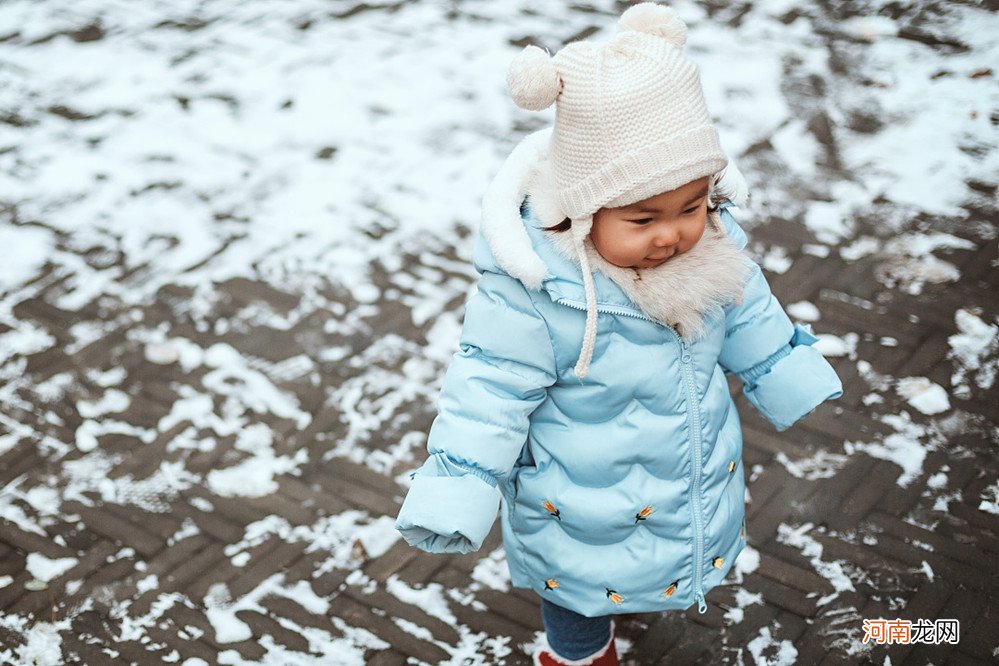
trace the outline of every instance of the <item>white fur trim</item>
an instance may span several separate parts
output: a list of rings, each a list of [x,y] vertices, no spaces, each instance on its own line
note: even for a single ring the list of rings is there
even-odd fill
[[[668,326],[676,327],[684,338],[693,341],[703,335],[706,316],[721,310],[729,301],[739,301],[750,266],[748,258],[728,239],[717,213],[711,213],[702,239],[690,250],[655,267],[638,269],[618,267],[605,260],[596,250],[588,234],[583,245],[590,270],[599,270],[618,285],[646,316]],[[562,220],[543,217],[552,207],[549,201],[555,194],[544,186],[549,181],[544,174],[551,167],[546,161],[539,164],[535,184],[528,190],[532,211],[544,226],[552,226]],[[562,232],[546,232],[559,254],[581,266],[574,234]]]
[[[520,207],[529,185],[533,178],[540,155],[546,152],[551,136],[551,128],[545,128],[525,137],[511,152],[492,181],[483,197],[481,227],[492,252],[497,261],[504,270],[533,290],[538,290],[549,269],[534,250],[520,216]]]
[[[703,235],[699,242],[687,252],[672,258],[655,267],[636,269],[616,266],[603,258],[596,250],[590,237],[585,238],[584,246],[590,269],[600,271],[617,284],[628,297],[649,318],[676,329],[689,343],[700,339],[706,332],[705,324],[709,315],[720,315],[724,307],[730,303],[739,301],[750,269],[749,260],[728,238],[716,213],[711,213]],[[565,257],[578,263],[576,245],[566,233],[548,232],[554,246]]]
[[[744,207],[748,200],[749,196],[749,192],[748,185],[743,175],[733,160],[729,159],[727,166],[718,174],[714,187],[720,193],[729,199],[738,207]]]

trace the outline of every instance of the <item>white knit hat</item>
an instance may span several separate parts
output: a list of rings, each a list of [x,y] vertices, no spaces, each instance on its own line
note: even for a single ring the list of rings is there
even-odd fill
[[[592,215],[602,207],[623,207],[719,172],[728,164],[705,104],[696,66],[681,53],[686,39],[686,25],[671,8],[646,1],[626,10],[619,21],[617,34],[607,42],[578,41],[567,45],[553,57],[536,46],[527,46],[512,63],[507,76],[508,89],[515,102],[524,109],[541,110],[556,102],[556,118],[550,148],[558,204],[565,217],[570,217],[587,295],[587,320],[584,348],[576,368],[577,376],[586,376],[594,342],[596,325],[595,292],[583,242],[592,227]]]
[[[607,42],[578,41],[567,45],[553,57],[536,46],[527,46],[513,62],[507,76],[508,90],[518,106],[537,111],[556,103],[556,119],[551,148],[558,201],[566,216],[576,221],[603,207],[618,207],[678,188],[689,182],[719,172],[727,162],[705,104],[697,69],[681,52],[686,39],[686,26],[673,9],[653,3],[640,3],[623,12],[616,35]]]

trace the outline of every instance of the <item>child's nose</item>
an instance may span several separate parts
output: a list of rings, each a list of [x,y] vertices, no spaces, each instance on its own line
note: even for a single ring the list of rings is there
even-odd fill
[[[679,233],[674,229],[665,229],[657,234],[653,243],[658,247],[666,247],[674,245],[679,241]]]

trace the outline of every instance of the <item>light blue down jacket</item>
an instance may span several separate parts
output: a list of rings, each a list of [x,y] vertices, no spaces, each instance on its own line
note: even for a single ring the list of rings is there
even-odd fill
[[[840,380],[826,360],[811,345],[816,338],[788,319],[755,263],[740,302],[709,323],[705,336],[690,344],[672,328],[647,318],[614,282],[595,273],[599,341],[586,379],[573,375],[587,314],[580,267],[554,251],[526,203],[521,210],[531,244],[548,269],[539,289],[530,289],[500,266],[485,235],[479,235],[472,260],[480,276],[477,292],[467,301],[459,348],[446,373],[428,443],[430,457],[416,473],[395,525],[411,545],[432,552],[468,552],[478,549],[494,522],[501,497],[503,539],[513,585],[533,589],[555,603],[587,616],[686,608],[696,601],[704,613],[704,594],[721,582],[746,543],[741,428],[724,374],[736,373],[750,402],[781,431],[825,401],[842,395]],[[727,201],[719,214],[729,238],[740,249],[747,241]]]

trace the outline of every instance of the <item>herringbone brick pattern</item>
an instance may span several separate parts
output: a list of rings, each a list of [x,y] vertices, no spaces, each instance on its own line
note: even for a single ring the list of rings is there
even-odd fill
[[[167,490],[123,486],[128,502],[94,484],[65,499],[59,515],[43,516],[44,535],[5,520],[0,541],[0,572],[14,579],[0,591],[3,612],[41,619],[73,618],[62,646],[81,663],[151,662],[174,654],[213,662],[230,649],[248,660],[265,658],[264,637],[290,651],[314,653],[304,628],[344,636],[329,618],[367,630],[383,642],[365,652],[367,663],[445,662],[471,633],[498,638],[491,658],[527,664],[517,646],[531,643],[541,629],[534,592],[490,588],[471,573],[500,546],[496,530],[479,554],[459,556],[426,555],[397,542],[373,558],[356,541],[347,566],[323,567],[329,554],[280,530],[249,538],[255,527],[276,517],[289,526],[308,526],[352,510],[393,519],[405,490],[394,479],[421,458],[419,451],[381,472],[341,456],[325,459],[329,439],[346,434],[335,408],[322,405],[322,389],[276,370],[283,360],[308,352],[297,340],[323,335],[321,312],[287,331],[218,336],[184,320],[169,289],[140,318],[146,328],[162,320],[204,348],[226,340],[310,411],[311,424],[299,430],[288,417],[267,416],[279,452],[307,449],[310,461],[297,474],[277,476],[277,490],[262,497],[221,497],[199,484]],[[989,663],[999,643],[995,619],[999,575],[994,566],[999,549],[999,521],[977,505],[999,474],[995,454],[996,390],[976,391],[938,425],[942,438],[919,442],[926,454],[918,474],[903,487],[899,464],[863,453],[847,454],[851,443],[885,442],[896,429],[879,417],[907,412],[916,427],[930,422],[889,389],[872,409],[862,398],[876,390],[849,355],[832,359],[845,384],[845,395],[785,433],[776,433],[738,396],[745,425],[745,460],[749,475],[748,540],[758,564],[709,596],[710,612],[626,616],[619,626],[633,664],[735,662],[761,630],[795,645],[798,663],[853,661],[905,663]],[[844,338],[857,335],[855,357],[868,361],[876,373],[891,377],[926,376],[946,387],[952,372],[947,339],[957,331],[946,313],[977,306],[985,322],[999,313],[990,294],[997,283],[996,245],[987,243],[973,251],[955,251],[947,257],[965,271],[960,285],[931,286],[915,297],[891,291],[855,293],[848,275],[863,275],[872,267],[831,257],[818,264],[795,248],[790,271],[767,275],[782,302],[811,301],[823,314],[815,328]],[[46,401],[35,387],[68,372],[81,398],[99,390],[88,371],[124,367],[129,380],[119,388],[132,396],[129,422],[156,432],[144,440],[123,433],[99,438],[108,480],[142,480],[178,456],[176,444],[188,421],[157,431],[186,387],[204,380],[206,367],[185,371],[176,364],[153,367],[143,356],[142,345],[129,339],[128,313],[107,302],[94,306],[94,315],[123,322],[120,330],[80,348],[31,354],[8,413],[33,425],[35,436],[73,443],[83,422],[71,401]],[[960,644],[870,647],[858,653],[862,617],[953,618],[961,620]],[[236,614],[253,634],[244,641],[222,642],[207,615],[214,586],[224,585],[231,603],[252,594],[275,575],[286,590],[303,580],[329,605],[320,615],[296,602],[295,594],[268,594]],[[89,456],[76,446],[15,446],[0,458],[0,477],[9,487],[39,487]],[[243,303],[291,311],[297,296],[240,280],[217,285],[220,318]],[[51,305],[60,282],[42,277],[36,295],[18,304],[16,314],[54,332],[81,318]],[[27,589],[26,554],[77,558],[75,565],[38,592]],[[186,450],[185,470],[203,476],[240,458],[231,436],[209,450]],[[451,617],[400,594],[399,590],[439,590]],[[397,411],[413,428],[425,429],[433,415],[425,404]],[[765,244],[788,242],[778,223],[755,227],[752,239]],[[143,627],[142,640],[130,641],[120,622],[123,611]],[[394,445],[390,426],[364,443],[373,451]],[[345,369],[323,378],[322,386],[334,387],[355,371]],[[847,586],[835,587],[829,567],[843,571]],[[946,469],[946,494],[929,482]],[[377,338],[354,336],[351,342],[372,345]],[[748,606],[736,595],[759,595]],[[233,563],[235,543],[245,558]]]
[[[509,44],[558,46],[608,26],[626,3],[375,3],[234,3],[216,16],[186,16],[166,2],[123,12],[81,1],[78,14],[43,1],[24,27],[0,28],[0,86],[15,102],[0,102],[0,179],[26,189],[0,193],[0,230],[15,240],[4,267],[20,265],[40,233],[29,276],[0,286],[0,661],[35,664],[525,664],[542,628],[535,593],[510,589],[497,529],[478,553],[460,556],[424,555],[400,541],[392,526],[411,470],[421,464],[439,387],[475,276],[468,261],[476,210],[418,206],[469,186],[482,147],[507,145],[544,121],[482,112],[499,99],[493,86],[460,77],[456,62],[505,61]],[[709,66],[760,73],[761,80],[703,79],[724,107],[726,139],[748,140],[734,156],[753,185],[757,213],[745,220],[754,252],[782,304],[819,315],[814,325],[846,391],[785,433],[775,433],[731,384],[744,423],[749,545],[725,584],[708,594],[709,610],[623,616],[617,625],[628,664],[989,664],[999,657],[999,363],[994,328],[999,321],[996,184],[987,169],[998,119],[983,93],[950,100],[962,81],[994,87],[993,52],[972,36],[989,31],[990,3],[709,2],[680,5],[690,17],[694,52]],[[315,147],[293,125],[340,110],[341,99],[307,96],[330,83],[329,66],[352,85],[363,138]],[[864,618],[956,619],[961,625],[957,643],[891,645],[864,644]],[[863,147],[939,111],[942,97],[948,116],[978,121],[974,133],[955,121],[914,154],[866,156]],[[76,62],[76,55],[128,73],[99,91],[93,112],[71,109],[65,81],[42,76]],[[112,164],[121,154],[95,152],[95,181],[76,190],[79,165],[59,158],[165,133],[168,140],[140,163]],[[918,208],[900,163],[916,154],[925,183],[942,171],[961,206],[950,213]],[[418,61],[428,87],[446,78],[459,92],[424,109],[391,86],[403,59]],[[406,133],[442,166],[421,182],[389,168]],[[808,224],[807,204],[861,200],[830,241]],[[321,205],[301,209],[362,239],[298,227],[300,183],[316,177]],[[294,83],[274,108],[255,106],[268,91],[220,92],[262,72]],[[928,415],[906,394],[907,378],[942,386],[950,407]],[[170,128],[195,129],[218,108],[228,112],[220,137],[183,139]],[[162,208],[203,221],[174,235],[168,222],[128,233]],[[189,172],[200,163],[240,174],[214,191]],[[912,69],[923,87],[955,85],[915,99],[892,92]],[[118,102],[117,93],[155,72],[155,95]],[[341,62],[361,42],[368,61],[359,73]],[[262,116],[275,145],[246,142]],[[126,196],[74,209],[93,200],[123,182]],[[399,129],[398,118],[426,115],[436,122]],[[788,109],[746,109],[746,99],[768,104],[774,96]],[[144,68],[128,69],[121,53],[143,55]],[[0,19],[16,14],[23,3],[5,4]],[[740,40],[775,51],[768,60]],[[353,171],[338,171],[340,158],[357,160]],[[84,22],[72,28],[57,22],[70,14]],[[357,263],[342,248],[367,252]]]

